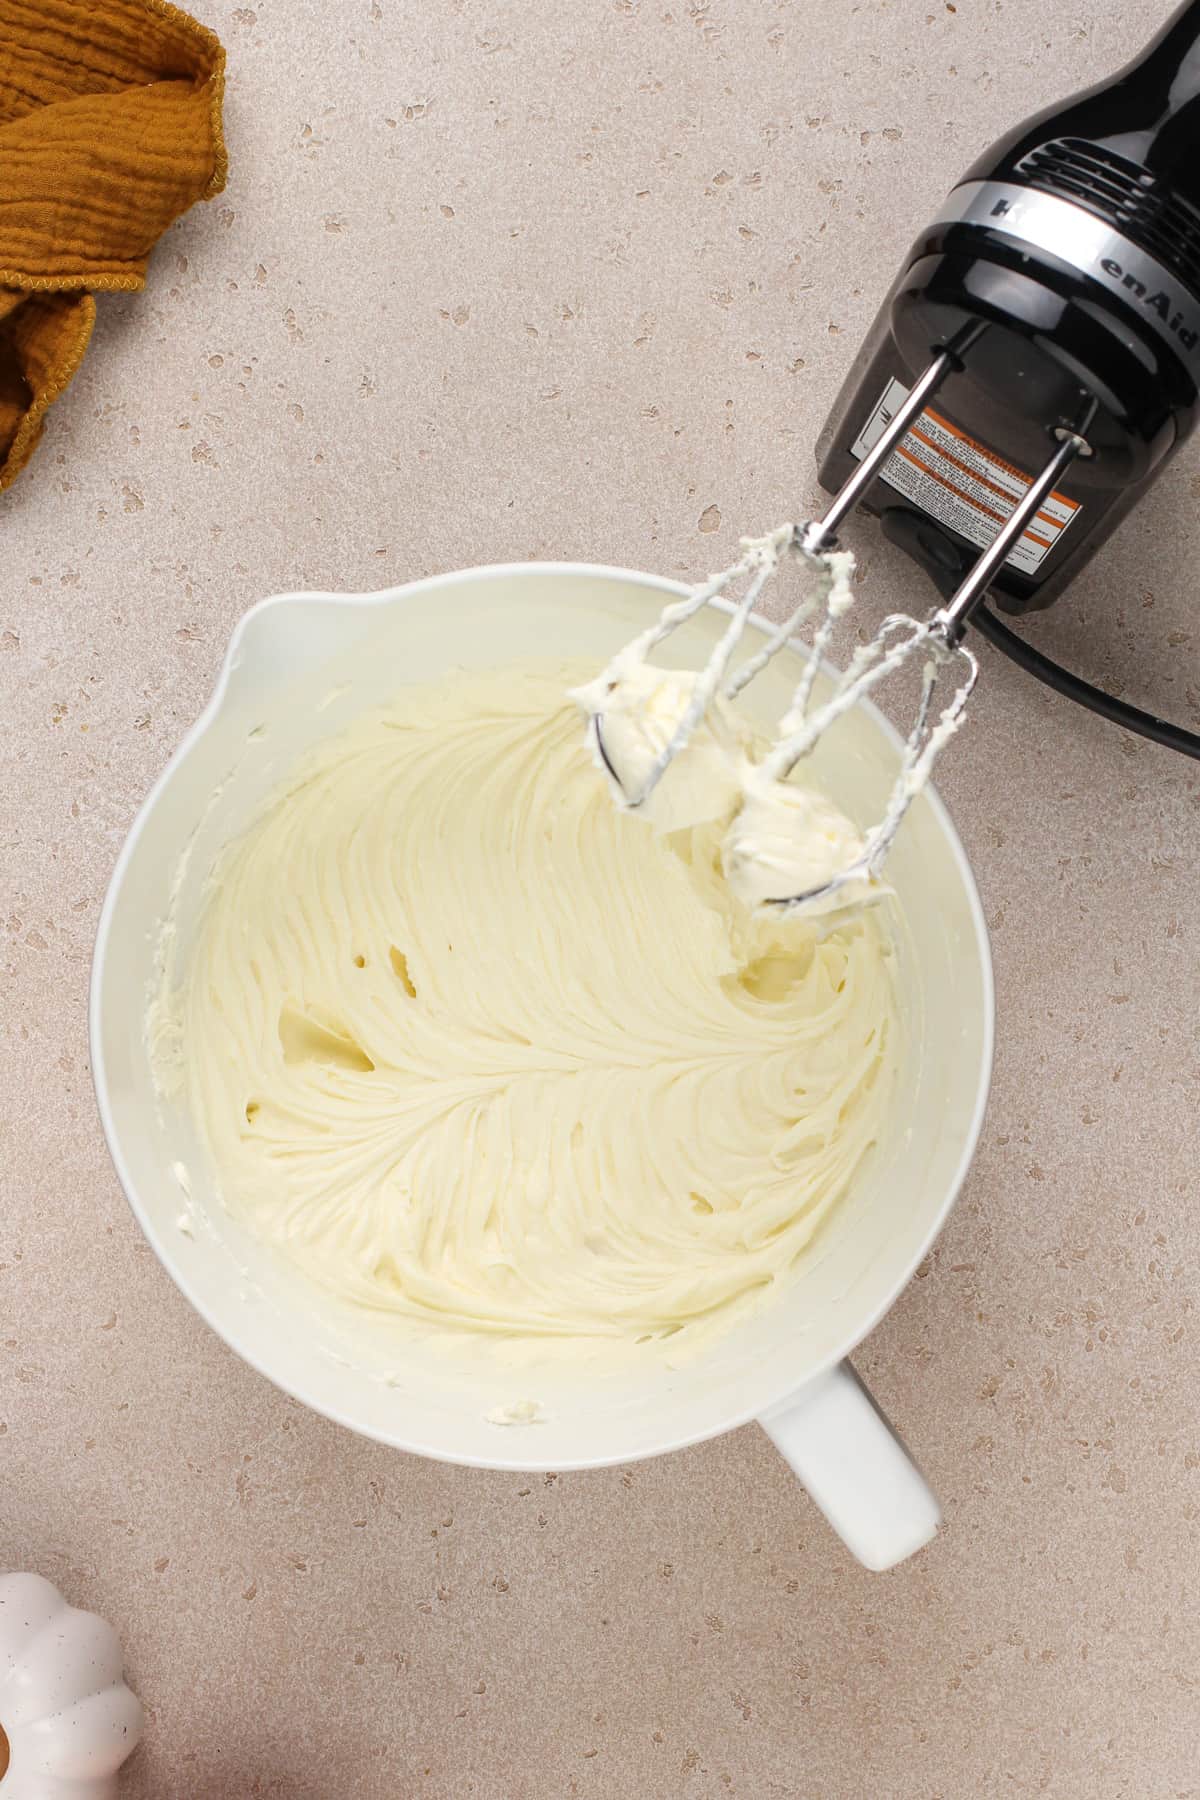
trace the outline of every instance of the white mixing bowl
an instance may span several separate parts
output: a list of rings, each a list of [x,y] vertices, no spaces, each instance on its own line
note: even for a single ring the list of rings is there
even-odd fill
[[[676,1371],[647,1367],[607,1373],[537,1352],[517,1369],[491,1353],[461,1362],[340,1312],[224,1213],[192,1122],[157,1096],[145,1030],[162,922],[170,910],[185,950],[201,913],[204,882],[222,847],[249,824],[281,777],[307,748],[408,683],[521,659],[584,656],[599,664],[683,587],[648,575],[587,565],[531,564],[472,569],[372,595],[294,594],[262,601],[237,626],[214,695],[138,814],[111,881],[98,932],[91,992],[91,1047],[99,1108],[116,1169],[144,1233],[182,1292],[234,1350],[278,1385],[328,1417],[398,1448],[455,1462],[522,1470],[594,1467],[659,1454],[759,1418],[851,1549],[870,1567],[886,1568],[931,1538],[940,1515],[931,1492],[843,1360],[879,1319],[909,1279],[950,1209],[978,1139],[990,1073],[994,1012],[989,948],[977,893],[961,844],[939,799],[927,791],[907,818],[888,867],[909,923],[898,964],[909,1049],[893,1130],[819,1237],[787,1294]],[[852,734],[816,757],[816,772],[833,797],[861,820],[877,818],[894,772],[898,739],[880,715],[867,707]],[[747,693],[768,719],[778,714],[796,667],[784,656]],[[703,661],[721,621],[709,610],[671,642],[680,662]],[[528,1395],[541,1402],[542,1422],[511,1429],[489,1422],[489,1411]],[[193,1234],[180,1230],[182,1169],[189,1186]]]

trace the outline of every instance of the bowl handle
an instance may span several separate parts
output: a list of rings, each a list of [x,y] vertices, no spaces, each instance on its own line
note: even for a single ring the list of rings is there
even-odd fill
[[[846,1360],[761,1417],[760,1422],[824,1515],[857,1559],[870,1570],[883,1571],[909,1557],[934,1537],[941,1515],[938,1501],[895,1431]]]

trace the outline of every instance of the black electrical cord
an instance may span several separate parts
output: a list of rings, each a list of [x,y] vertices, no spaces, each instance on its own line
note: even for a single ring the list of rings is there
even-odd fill
[[[1092,685],[1042,654],[1008,628],[983,604],[978,604],[971,614],[970,625],[1021,667],[1051,687],[1111,721],[1177,752],[1200,760],[1200,735],[1129,704]]]

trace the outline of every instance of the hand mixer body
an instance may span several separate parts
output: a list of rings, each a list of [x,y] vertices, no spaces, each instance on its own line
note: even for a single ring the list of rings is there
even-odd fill
[[[1189,0],[1141,56],[1116,77],[1020,125],[971,167],[932,223],[918,236],[870,331],[817,444],[820,481],[831,492],[844,487],[933,358],[948,348],[953,356],[932,400],[894,450],[864,502],[888,535],[925,567],[944,594],[956,589],[1054,449],[1054,441],[1075,433],[1087,443],[989,582],[1001,608],[1013,614],[1047,606],[1077,574],[1180,447],[1196,422],[1200,375],[1200,0]]]

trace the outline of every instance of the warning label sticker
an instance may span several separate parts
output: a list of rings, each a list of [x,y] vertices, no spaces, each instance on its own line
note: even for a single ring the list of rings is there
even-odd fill
[[[915,505],[983,549],[990,543],[1031,484],[1030,475],[1000,458],[934,410],[927,408],[905,434],[879,476]],[[1046,498],[1005,561],[1024,572],[1036,571],[1080,508],[1078,504],[1055,491]],[[891,379],[850,450],[860,461],[873,447],[910,392],[900,381]]]

